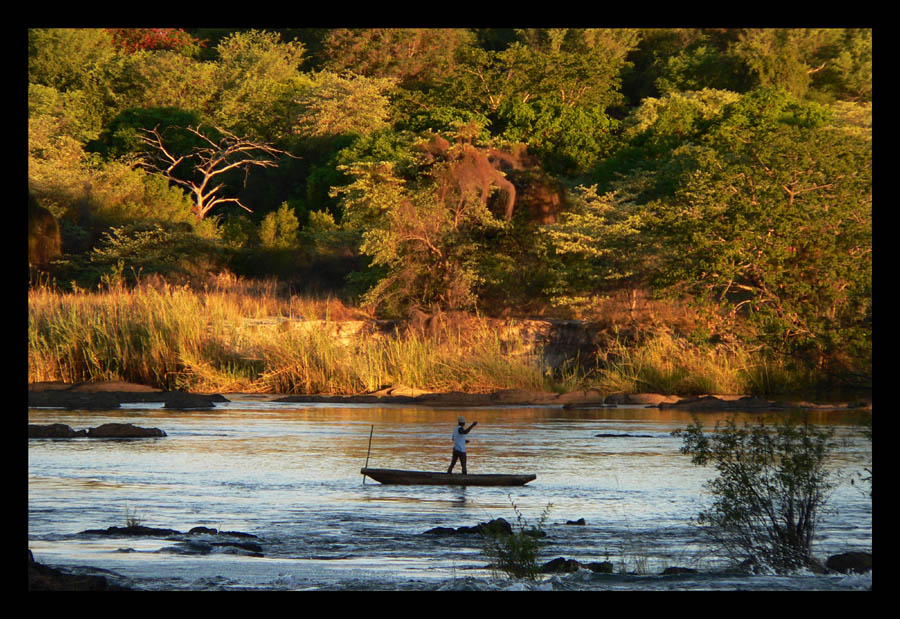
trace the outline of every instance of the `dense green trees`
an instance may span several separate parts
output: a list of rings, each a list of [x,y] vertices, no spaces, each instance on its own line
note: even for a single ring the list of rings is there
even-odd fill
[[[672,192],[667,200],[648,204],[654,233],[666,247],[659,275],[660,283],[705,299],[728,302],[731,312],[742,311],[758,327],[760,339],[782,352],[802,352],[821,363],[859,357],[871,332],[872,222],[871,143],[839,132],[825,124],[817,107],[794,103],[782,93],[758,89],[725,109],[720,121],[708,127],[700,143],[673,150]]]
[[[277,252],[281,276],[295,268],[299,286],[321,261],[353,267],[352,288],[382,312],[402,315],[414,307],[464,308],[491,313],[543,304],[565,314],[590,314],[591,305],[622,286],[652,285],[659,291],[687,298],[705,307],[719,336],[744,337],[773,352],[788,354],[830,370],[868,374],[871,362],[871,161],[872,33],[870,29],[324,29],[50,29],[28,30],[28,186],[35,200],[59,220],[63,255],[45,268],[71,276],[91,250],[106,252],[123,225],[188,226],[238,272],[262,274]],[[218,206],[198,203],[185,168],[138,166],[171,146],[172,161],[200,146],[184,136],[190,127],[220,129],[194,135],[205,147],[253,144],[284,154],[247,174],[216,174]]]

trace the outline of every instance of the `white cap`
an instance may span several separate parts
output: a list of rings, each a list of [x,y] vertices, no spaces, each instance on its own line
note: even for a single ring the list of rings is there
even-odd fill
[[[458,423],[461,424],[465,424],[466,419],[462,416],[459,416],[458,419]]]

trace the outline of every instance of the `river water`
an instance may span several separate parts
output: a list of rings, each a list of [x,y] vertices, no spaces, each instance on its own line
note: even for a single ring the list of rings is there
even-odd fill
[[[692,465],[670,432],[692,422],[689,413],[649,408],[611,408],[571,411],[545,407],[519,408],[435,409],[391,406],[273,403],[262,397],[242,396],[208,411],[170,411],[158,405],[128,405],[111,412],[29,409],[29,424],[65,423],[78,430],[114,421],[164,429],[168,437],[149,439],[29,439],[28,444],[28,545],[38,562],[82,573],[98,573],[131,588],[149,590],[860,590],[871,588],[871,572],[866,575],[741,575],[723,571],[727,563],[710,548],[691,520],[711,501],[703,486],[715,471]],[[836,426],[843,443],[830,462],[838,481],[816,535],[815,556],[872,548],[872,500],[854,477],[871,463],[871,444],[854,425],[855,413],[815,413],[814,421]],[[544,518],[540,561],[564,557],[584,562],[611,561],[615,574],[596,574],[588,570],[526,582],[493,573],[478,536],[439,536],[425,533],[429,528],[471,526],[501,517],[516,525],[518,513],[529,526]],[[458,415],[480,422],[469,436],[469,473],[535,472],[537,479],[522,487],[500,488],[382,485],[360,475],[361,466],[446,471],[452,446],[450,437]],[[234,546],[210,546],[211,541],[248,541],[224,536],[118,537],[84,534],[83,530],[125,526],[128,515],[148,526],[186,532],[197,526],[255,534],[261,553]],[[695,568],[696,574],[660,576],[670,566]],[[726,414],[701,413],[707,428]]]

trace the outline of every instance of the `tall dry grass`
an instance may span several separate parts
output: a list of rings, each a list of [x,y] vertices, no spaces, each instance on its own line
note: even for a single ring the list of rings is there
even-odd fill
[[[695,345],[666,331],[662,331],[638,343],[624,344],[617,340],[605,353],[605,361],[591,373],[588,381],[591,386],[605,393],[657,393],[674,395],[733,394],[775,395],[793,392],[809,378],[798,375],[786,365],[737,343],[714,345]]]
[[[335,337],[327,323],[362,315],[333,299],[316,300],[280,297],[274,291],[211,287],[198,292],[157,282],[128,290],[117,286],[98,292],[59,293],[46,286],[30,290],[28,309],[29,381],[63,381],[122,380],[169,388],[203,392],[360,393],[397,383],[425,390],[455,390],[476,392],[508,388],[539,390],[549,388],[538,357],[505,354],[509,344],[487,325],[454,333],[431,334],[411,329],[395,334],[362,336],[349,345]],[[311,329],[247,328],[248,320],[274,317],[322,321],[323,327]]]
[[[463,325],[449,325],[437,330],[406,328],[393,334],[369,333],[344,342],[335,336],[335,322],[366,317],[361,311],[346,307],[335,299],[306,299],[287,294],[272,283],[252,283],[221,278],[199,291],[149,280],[132,289],[110,284],[104,291],[61,293],[49,286],[37,286],[28,292],[28,381],[61,381],[69,383],[99,380],[122,380],[165,388],[205,392],[308,393],[351,394],[369,392],[397,383],[422,390],[480,392],[499,390],[564,391],[594,387],[605,393],[656,392],[670,394],[778,394],[795,388],[799,379],[781,366],[736,344],[701,348],[663,330],[641,341],[612,344],[593,367],[572,366],[563,373],[547,371],[538,350],[530,354],[510,353],[529,349],[529,345],[487,320],[472,318]],[[272,318],[318,321],[313,328],[291,328],[294,321],[286,320],[271,328],[247,327],[251,323],[273,322]]]

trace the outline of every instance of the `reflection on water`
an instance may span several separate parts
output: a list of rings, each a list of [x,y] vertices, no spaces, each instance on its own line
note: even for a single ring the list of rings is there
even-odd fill
[[[612,560],[618,572],[656,573],[671,565],[713,569],[722,562],[703,545],[690,521],[708,499],[702,486],[713,472],[690,464],[669,432],[692,422],[689,412],[652,409],[600,409],[573,411],[548,408],[442,409],[284,404],[246,401],[196,413],[134,406],[108,412],[29,410],[29,423],[64,423],[78,429],[114,421],[164,429],[166,438],[131,440],[29,440],[29,545],[38,561],[56,565],[89,565],[114,571],[133,587],[173,589],[222,588],[430,589],[476,582],[475,588],[495,587],[478,539],[424,535],[430,528],[471,526],[500,516],[515,523],[517,510],[530,525],[549,507],[543,551],[545,561],[562,555],[583,562]],[[848,480],[871,461],[871,444],[854,429],[855,413],[815,412],[813,422],[835,424],[847,442],[836,455],[833,466],[846,472],[831,501],[836,510],[819,528],[817,555],[871,547],[871,500]],[[359,473],[367,458],[371,467],[446,471],[452,446],[451,433],[458,414],[480,423],[468,438],[470,472],[536,473],[538,479],[521,488],[382,486]],[[219,547],[205,555],[185,553],[186,540],[114,539],[80,535],[86,529],[125,525],[125,513],[137,514],[145,525],[188,531],[196,525],[255,534],[264,550],[262,559]],[[741,588],[853,588],[859,585],[832,576],[800,581],[782,578],[739,583]],[[597,580],[582,574],[554,580],[554,588],[654,588],[648,580]],[[731,580],[706,574],[676,588],[728,587]],[[727,418],[728,414],[702,413],[705,427]],[[566,524],[584,517],[584,526]]]

